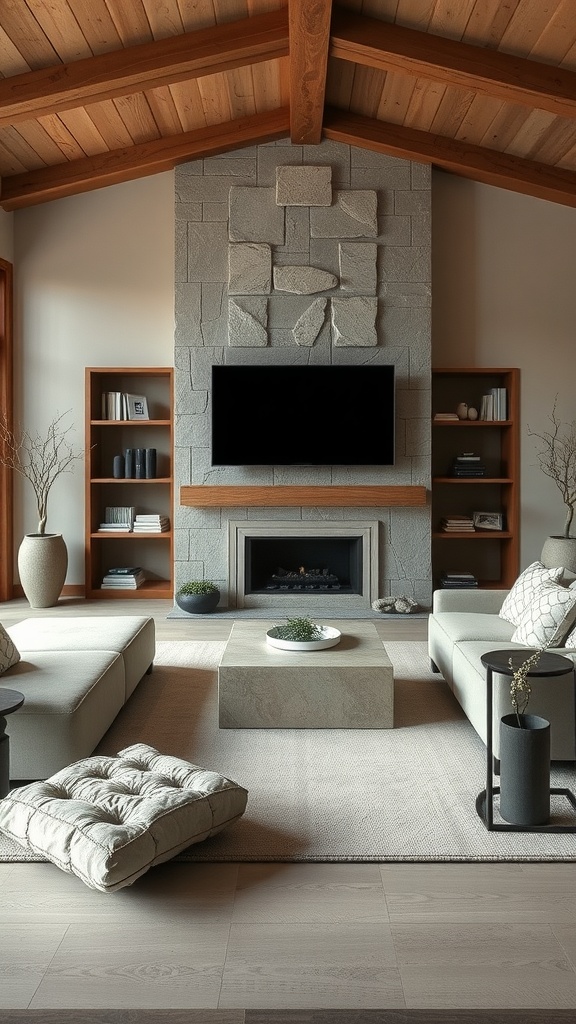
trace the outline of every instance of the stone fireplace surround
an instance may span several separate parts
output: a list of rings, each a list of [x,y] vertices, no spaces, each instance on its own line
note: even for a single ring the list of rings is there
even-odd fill
[[[175,585],[199,576],[216,580],[224,594],[223,603],[232,607],[267,606],[268,595],[243,596],[229,536],[234,524],[274,529],[286,523],[305,534],[339,524],[352,530],[360,520],[375,524],[377,537],[368,556],[370,569],[361,595],[340,595],[366,609],[375,597],[405,592],[427,606],[431,593],[429,507],[376,506],[369,508],[296,506],[199,507],[179,502],[180,487],[222,485],[277,487],[430,486],[430,175],[425,166],[330,142],[313,147],[292,146],[287,140],[185,164],[176,169],[176,197],[175,440],[177,496],[174,517],[176,544]],[[210,368],[216,362],[267,363],[394,363],[397,377],[396,460],[394,467],[257,467],[213,468],[210,464]],[[311,169],[321,191],[305,197],[308,205],[298,205],[290,167]],[[340,212],[365,210],[364,196],[377,207],[376,225],[350,226]],[[264,294],[251,294],[241,264],[253,253],[252,271]],[[365,331],[349,332],[347,317],[364,316]],[[269,250],[274,272],[263,285]],[[281,190],[286,205],[273,206]],[[366,270],[366,286],[357,272],[358,266]],[[301,291],[309,287],[325,290],[319,294]],[[326,186],[331,180],[332,192],[327,205]],[[242,222],[239,211],[253,210]]]

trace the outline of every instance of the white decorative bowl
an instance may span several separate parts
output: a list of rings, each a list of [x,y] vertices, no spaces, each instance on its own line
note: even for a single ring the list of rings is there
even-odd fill
[[[320,639],[308,641],[297,641],[281,639],[277,634],[280,627],[276,626],[266,631],[266,640],[268,644],[277,648],[290,651],[312,651],[330,648],[338,644],[341,638],[341,632],[337,629],[333,627],[323,626],[319,627],[322,633],[322,637]]]

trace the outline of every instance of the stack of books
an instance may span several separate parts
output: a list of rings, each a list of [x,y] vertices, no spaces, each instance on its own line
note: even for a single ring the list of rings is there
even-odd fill
[[[480,419],[487,421],[499,421],[507,419],[507,388],[491,388],[489,392],[482,396],[480,411]]]
[[[482,463],[480,455],[470,452],[463,452],[453,460],[451,471],[451,475],[455,477],[484,477],[486,474],[486,466]]]
[[[472,516],[457,514],[452,514],[441,519],[440,527],[442,532],[452,532],[456,533],[471,532],[475,532],[474,522]]]
[[[141,532],[167,532],[170,528],[170,521],[168,516],[161,514],[137,514],[134,521],[133,530],[134,533]]]
[[[104,521],[99,524],[99,531],[107,532],[132,532],[136,511],[135,507],[114,506],[105,508]]]
[[[461,589],[478,587],[478,580],[471,572],[448,572],[444,571],[441,575],[440,582],[441,588],[446,589]]]
[[[458,421],[459,419],[458,415],[454,412],[439,412],[434,415],[434,421]]]
[[[109,569],[103,578],[101,586],[102,589],[138,589],[145,581],[145,576],[143,570],[139,567],[115,567]]]

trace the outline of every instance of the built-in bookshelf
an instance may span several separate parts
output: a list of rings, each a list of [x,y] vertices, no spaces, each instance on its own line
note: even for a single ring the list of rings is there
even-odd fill
[[[475,368],[439,368],[432,371],[432,567],[435,587],[441,586],[442,573],[470,573],[480,587],[510,587],[519,573],[519,370],[515,368]],[[462,404],[477,411],[477,419],[438,418],[455,412]],[[478,525],[460,531],[452,526],[460,515]],[[489,416],[505,413],[505,419],[479,417],[488,408]],[[483,473],[473,468],[470,475],[460,472],[465,465],[482,468]],[[497,394],[497,388],[501,393],[491,404],[483,401],[484,396]],[[502,389],[505,393],[502,407]]]
[[[85,427],[86,449],[85,509],[85,594],[91,599],[168,598],[173,597],[173,371],[172,367],[87,367],[85,373]],[[103,580],[111,569],[141,567],[145,580],[137,589],[102,587]],[[123,527],[115,531],[113,522]]]

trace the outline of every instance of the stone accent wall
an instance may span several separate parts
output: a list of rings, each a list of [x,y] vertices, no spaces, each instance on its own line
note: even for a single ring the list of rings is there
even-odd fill
[[[226,601],[228,521],[243,519],[321,521],[378,519],[380,526],[380,596],[407,593],[426,606],[431,599],[430,508],[294,508],[194,509],[179,506],[179,487],[184,484],[419,484],[430,488],[430,312],[431,298],[430,169],[426,166],[327,141],[313,147],[292,145],[286,140],[188,163],[176,167],[176,288],[175,319],[176,587],[188,578],[207,577],[219,583]],[[249,364],[383,363],[396,365],[396,464],[392,467],[210,467],[210,369],[221,362]]]

